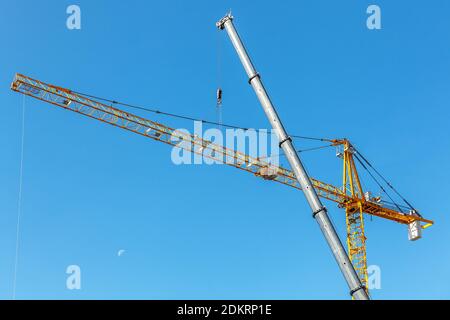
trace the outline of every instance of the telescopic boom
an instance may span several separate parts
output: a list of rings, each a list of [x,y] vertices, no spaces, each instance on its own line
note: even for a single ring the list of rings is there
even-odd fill
[[[215,24],[220,29],[225,29],[241,61],[249,79],[249,83],[253,88],[261,104],[268,119],[278,136],[280,143],[280,148],[282,148],[309,204],[313,212],[313,217],[317,222],[329,246],[350,289],[350,294],[354,299],[361,300],[368,300],[369,297],[346,253],[346,252],[330,220],[326,209],[321,202],[303,165],[294,147],[291,139],[284,128],[280,119],[261,81],[260,75],[256,71],[246,50],[234,26],[232,14],[228,14]]]

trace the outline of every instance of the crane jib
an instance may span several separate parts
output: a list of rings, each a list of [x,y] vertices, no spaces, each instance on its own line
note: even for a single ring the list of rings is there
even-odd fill
[[[74,93],[68,89],[45,83],[21,74],[16,74],[11,86],[12,90],[65,109],[76,112],[103,122],[107,122],[116,126],[154,139],[165,143],[172,144],[167,138],[174,133],[174,129],[162,124],[104,104],[89,98]],[[363,206],[364,213],[404,224],[409,224],[415,221],[419,221],[428,224],[433,224],[433,221],[415,216],[410,216],[386,207],[378,203],[366,202]],[[196,152],[195,146],[200,146],[204,145],[208,148],[214,148],[218,152],[224,153],[228,156],[246,160],[245,164],[241,169],[253,173],[259,177],[257,170],[268,165],[260,159],[252,158],[244,154],[239,154],[234,151],[202,139],[190,137],[195,145],[190,151]],[[347,196],[340,188],[313,178],[311,178],[313,185],[320,197],[335,202],[341,206],[352,201],[357,200]],[[278,167],[277,178],[270,180],[301,190],[293,172],[283,167]],[[335,143],[340,143],[336,139]]]
[[[255,175],[266,180],[277,182],[301,190],[303,189],[294,172],[282,167],[271,168],[270,164],[261,159],[252,157],[201,138],[176,130],[161,123],[153,121],[95,100],[89,96],[85,96],[65,88],[46,83],[17,73],[11,85],[12,90],[50,104],[138,134],[208,158],[214,153],[225,159],[230,159],[234,161],[224,163]],[[422,218],[422,216],[413,214],[407,214],[389,207],[389,205],[367,199],[361,193],[349,194],[346,190],[310,177],[311,185],[318,197],[335,202],[340,207],[346,209],[347,215],[354,214],[358,210],[362,213],[409,225],[411,236],[421,231],[416,228],[426,228],[432,225],[433,221]],[[358,263],[353,262],[360,278],[364,278],[365,266],[358,268]],[[361,296],[360,288],[365,288],[364,280],[362,286],[352,286],[352,293]],[[319,207],[314,216],[326,213],[325,207]],[[333,140],[333,145],[349,143],[345,140]],[[284,140],[285,144],[292,141],[287,136]],[[353,250],[360,250],[359,249],[349,249],[350,258]],[[189,141],[189,144],[181,144],[180,141]],[[425,223],[422,227],[420,223]]]

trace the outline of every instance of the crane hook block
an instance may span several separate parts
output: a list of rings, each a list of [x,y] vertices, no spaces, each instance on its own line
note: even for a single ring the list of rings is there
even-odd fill
[[[220,88],[218,88],[216,93],[217,105],[217,106],[221,106],[222,104],[222,89]]]

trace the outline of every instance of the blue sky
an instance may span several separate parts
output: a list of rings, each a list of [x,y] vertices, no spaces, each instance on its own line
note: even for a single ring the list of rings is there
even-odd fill
[[[322,137],[348,137],[426,217],[436,221],[419,242],[408,242],[406,226],[379,219],[366,219],[368,262],[382,268],[382,289],[371,292],[376,299],[450,298],[449,210],[450,150],[449,108],[450,94],[450,26],[448,1],[286,1],[282,2],[206,1],[29,1],[0,2],[0,35],[4,45],[0,53],[0,103],[2,108],[0,178],[0,299],[12,298],[18,194],[22,113],[22,97],[8,89],[15,71],[79,91],[215,121],[215,90],[220,84],[224,91],[223,121],[257,129],[269,126],[225,33],[217,32],[214,23],[232,7],[236,25],[290,133]],[[27,98],[26,107],[21,228],[16,298],[90,299],[95,298],[198,299],[349,299],[347,288],[300,191],[263,181],[226,166],[174,166],[170,159],[170,147]],[[312,176],[338,184],[342,171],[332,149],[304,154],[304,162]],[[374,2],[382,9],[382,30],[371,31],[366,28],[366,7]],[[65,269],[74,263],[82,269],[82,290],[67,290]],[[82,30],[66,29],[66,7],[78,3],[82,12]],[[345,214],[332,203],[326,204],[342,238],[345,234]],[[174,127],[193,128],[191,123],[149,114],[143,115]],[[297,149],[314,145],[301,140],[296,142]],[[218,59],[222,72],[218,76]]]

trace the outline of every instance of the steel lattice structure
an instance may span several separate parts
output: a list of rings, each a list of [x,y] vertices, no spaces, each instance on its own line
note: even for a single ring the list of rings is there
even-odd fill
[[[17,73],[11,85],[12,90],[48,103],[83,115],[91,118],[188,151],[216,161],[221,161],[225,164],[253,174],[257,177],[283,184],[297,189],[301,188],[293,172],[283,167],[275,167],[268,162],[245,154],[190,134],[174,129],[162,124],[133,114],[94,100],[65,88],[45,83]],[[343,146],[343,186],[339,187],[311,178],[314,189],[320,197],[337,203],[340,208],[344,208],[346,213],[348,255],[363,285],[367,287],[367,266],[363,214],[367,214],[407,225],[416,222],[423,223],[422,229],[432,225],[433,221],[421,217],[387,207],[387,206],[372,199],[368,199],[364,195],[353,158],[353,147],[347,139],[330,140],[335,146]],[[272,173],[267,175],[268,170]]]

